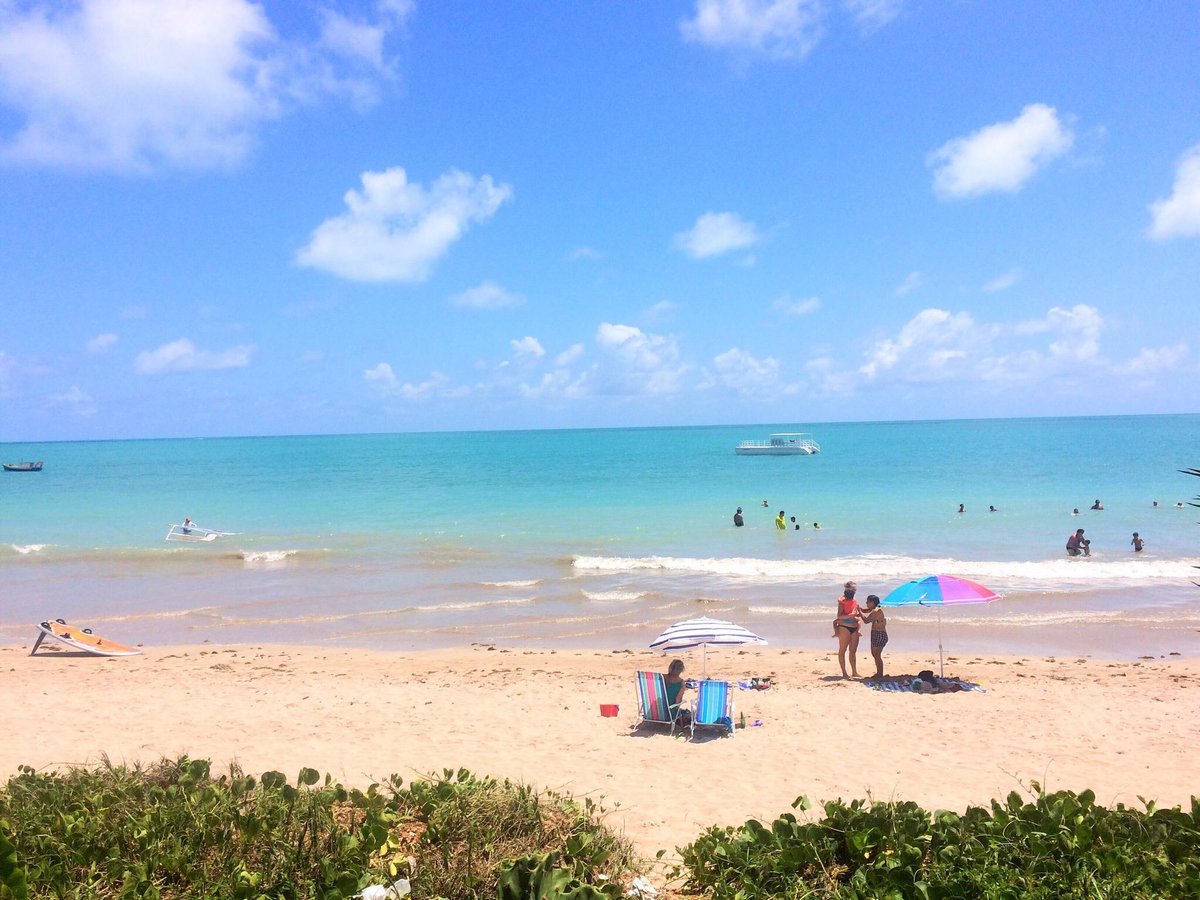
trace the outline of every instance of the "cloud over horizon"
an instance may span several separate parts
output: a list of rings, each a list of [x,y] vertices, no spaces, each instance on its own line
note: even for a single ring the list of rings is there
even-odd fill
[[[496,185],[488,174],[476,179],[470,174],[453,169],[438,178],[429,189],[409,181],[404,168],[394,167],[382,172],[364,172],[361,177],[363,191],[349,190],[344,197],[348,212],[325,221],[313,231],[310,242],[296,254],[297,264],[320,269],[351,281],[409,283],[425,281],[433,266],[468,229],[471,224],[484,222],[514,195],[510,185]]]
[[[134,362],[135,371],[145,375],[153,375],[170,372],[229,369],[248,366],[255,349],[253,345],[239,345],[224,351],[208,351],[197,348],[192,340],[184,338],[160,346],[156,349],[139,353]]]

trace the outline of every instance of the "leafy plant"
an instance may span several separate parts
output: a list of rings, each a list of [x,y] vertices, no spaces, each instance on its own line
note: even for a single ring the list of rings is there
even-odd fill
[[[0,820],[0,898],[16,898],[22,900],[29,895],[23,871],[19,865],[16,849],[9,840],[7,833],[9,826],[7,822]]]
[[[972,808],[962,815],[943,811],[931,814],[912,803],[833,802],[825,804],[822,820],[801,822],[789,812],[767,827],[753,820],[738,828],[712,828],[681,852],[684,871],[692,887],[715,898],[778,897],[885,898],[1144,898],[1200,896],[1200,802],[1193,798],[1191,811],[1159,809],[1151,802],[1142,810],[1098,807],[1091,791],[1046,794],[1034,783],[1031,803],[1012,793],[1003,803],[993,800],[990,809]],[[794,805],[807,810],[809,801],[800,797]]]
[[[214,778],[208,761],[183,757],[146,768],[111,766],[43,774],[26,766],[0,790],[0,897],[41,898],[348,898],[368,886],[407,876],[417,897],[494,898],[500,874],[513,867],[511,860],[558,849],[553,868],[561,865],[574,888],[624,874],[632,862],[631,848],[600,825],[601,809],[511,783],[477,778],[465,770],[446,770],[440,778],[405,786],[396,774],[364,791],[344,788],[310,768],[300,770],[293,785],[281,772],[267,772],[257,779],[235,768]],[[543,865],[540,876],[549,886],[560,878]]]

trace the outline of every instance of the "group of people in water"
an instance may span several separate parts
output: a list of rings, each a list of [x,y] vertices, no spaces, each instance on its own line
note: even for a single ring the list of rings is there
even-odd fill
[[[1090,539],[1085,538],[1085,529],[1079,528],[1067,537],[1065,548],[1067,553],[1071,557],[1090,556]],[[1146,542],[1137,531],[1133,531],[1130,544],[1134,552],[1140,552],[1144,549]],[[1105,508],[1098,497],[1089,509],[1093,511],[1101,511]],[[1079,515],[1079,508],[1074,508],[1071,515]],[[1154,500],[1152,506],[1158,508],[1158,501]],[[1182,507],[1183,503],[1176,503],[1177,507]]]
[[[779,510],[774,522],[776,530],[783,531],[788,530],[789,524],[795,530],[800,530],[801,526],[797,521],[795,516],[791,516],[789,522],[784,510]],[[745,525],[745,520],[742,507],[737,507],[733,517],[733,523],[735,527],[741,527]],[[813,522],[812,527],[819,530],[821,527],[818,522]],[[767,501],[763,500],[763,506],[768,506]]]

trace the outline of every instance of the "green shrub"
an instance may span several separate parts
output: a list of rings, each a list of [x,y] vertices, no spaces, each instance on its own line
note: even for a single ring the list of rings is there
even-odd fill
[[[0,897],[61,898],[347,898],[368,885],[409,877],[415,897],[494,898],[501,875],[513,868],[513,860],[554,849],[561,851],[554,861],[572,886],[610,883],[600,876],[621,880],[631,866],[631,848],[600,824],[601,810],[589,801],[582,806],[565,797],[455,771],[405,787],[398,775],[362,791],[343,788],[309,768],[301,769],[293,786],[280,772],[266,772],[258,779],[232,767],[228,773],[213,778],[208,761],[183,757],[146,768],[111,766],[42,774],[26,766],[0,790]]]
[[[963,815],[943,811],[931,814],[912,803],[829,802],[821,820],[802,822],[788,812],[768,828],[753,819],[740,828],[712,828],[681,852],[682,870],[693,888],[715,898],[925,898],[1153,898],[1200,896],[1200,801],[1193,798],[1190,812],[1147,804],[1143,810],[1098,807],[1091,791],[1045,794],[1036,783],[1030,803],[1013,792],[1004,803],[993,801],[990,809],[972,808]],[[807,799],[799,798],[794,805],[808,809]]]

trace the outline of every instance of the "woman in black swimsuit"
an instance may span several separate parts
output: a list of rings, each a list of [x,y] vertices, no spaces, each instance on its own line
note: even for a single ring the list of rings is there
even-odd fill
[[[857,586],[853,580],[845,583],[843,595],[837,599],[837,613],[834,623],[834,628],[839,644],[839,661],[843,677],[847,679],[859,677],[856,665],[856,652],[860,636],[859,628],[860,622],[858,617],[859,609],[855,597]],[[849,652],[850,674],[847,674],[846,665],[847,650]]]

